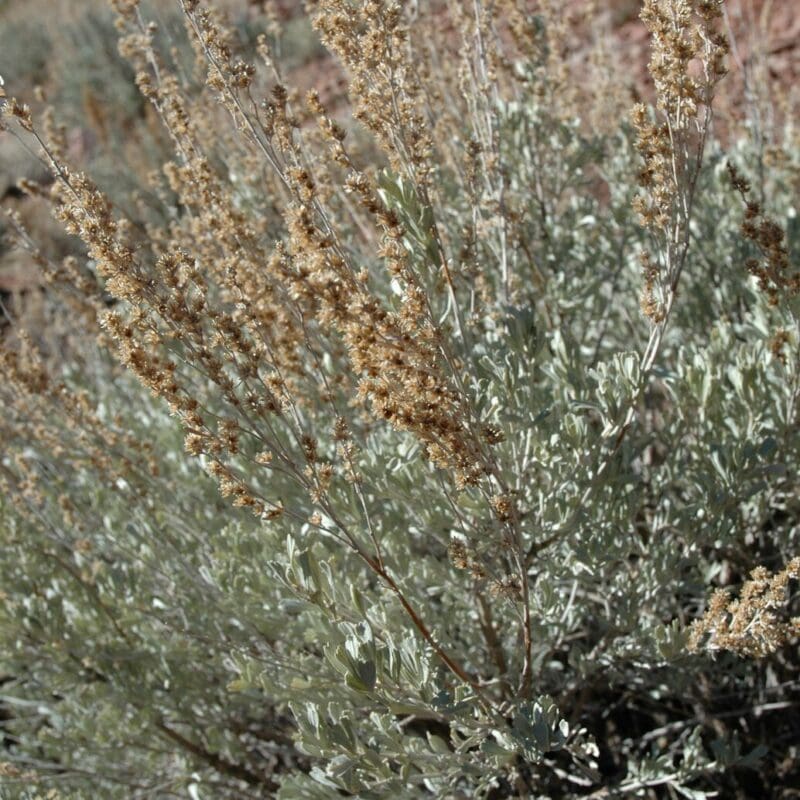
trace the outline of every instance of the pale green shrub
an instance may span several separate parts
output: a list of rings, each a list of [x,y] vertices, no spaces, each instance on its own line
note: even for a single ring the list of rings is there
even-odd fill
[[[688,650],[691,627],[715,586],[742,582],[757,563],[778,571],[798,553],[796,484],[800,379],[795,276],[789,264],[769,294],[747,274],[747,259],[779,263],[779,242],[762,254],[740,229],[745,206],[728,179],[728,159],[748,174],[751,146],[699,140],[712,131],[703,115],[721,42],[698,43],[656,80],[663,107],[600,133],[575,115],[583,100],[564,70],[556,15],[528,18],[503,3],[509,34],[453,4],[451,16],[472,46],[460,72],[445,65],[450,43],[433,38],[432,10],[420,2],[416,20],[390,2],[310,4],[321,38],[349,68],[354,116],[371,138],[352,152],[344,125],[236,59],[234,39],[191,1],[180,4],[210,69],[208,87],[173,78],[173,67],[152,50],[134,2],[116,0],[140,88],[158,109],[175,144],[156,217],[122,221],[85,176],[65,170],[57,144],[47,149],[58,178],[55,212],[88,247],[85,262],[51,263],[12,225],[58,289],[77,307],[88,337],[66,364],[47,364],[25,340],[4,352],[2,610],[5,794],[29,798],[53,788],[63,797],[489,797],[691,797],[781,792],[781,765],[795,753],[796,648],[779,648],[761,663]],[[795,259],[797,150],[789,135],[763,186],[764,214],[788,224],[787,254]],[[712,73],[702,86],[686,78],[690,55],[700,55]],[[650,15],[689,6],[712,13],[717,3],[647,2]],[[39,136],[26,110],[12,101],[9,114],[33,137]],[[653,180],[636,185],[648,136]],[[700,113],[683,124],[680,109],[694,91]],[[666,112],[673,143],[647,126]],[[656,35],[656,55],[673,52]]]

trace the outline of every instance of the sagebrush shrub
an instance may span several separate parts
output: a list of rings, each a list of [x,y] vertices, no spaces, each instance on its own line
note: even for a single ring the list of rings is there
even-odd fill
[[[179,0],[194,58],[164,44],[136,0],[114,0],[122,52],[175,151],[123,211],[69,162],[65,137],[13,98],[6,103],[6,127],[39,149],[55,175],[51,189],[27,181],[24,191],[49,197],[57,217],[85,246],[85,257],[52,258],[11,214],[15,239],[39,267],[82,339],[55,353],[15,323],[2,355],[2,558],[3,790],[8,796],[121,797],[700,797],[774,791],[794,775],[797,656],[790,579],[796,578],[800,370],[796,258],[797,139],[790,125],[775,143],[755,202],[746,178],[760,154],[740,129],[723,142],[713,134],[713,97],[726,69],[721,0],[645,0],[642,16],[652,35],[653,106],[635,105],[630,120],[606,118],[620,103],[620,86],[581,79],[567,56],[567,29],[554,4],[493,3],[306,2],[306,17],[347,78],[349,104],[292,89],[276,58],[280,37],[276,8],[251,53],[216,11]],[[714,588],[744,582],[740,600]]]

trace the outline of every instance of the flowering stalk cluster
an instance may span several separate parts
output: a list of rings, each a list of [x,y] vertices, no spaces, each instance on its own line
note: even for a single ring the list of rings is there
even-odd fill
[[[656,121],[652,120],[643,104],[634,107],[632,119],[637,135],[637,147],[645,163],[638,178],[643,191],[635,199],[634,206],[642,225],[651,231],[659,244],[657,258],[647,252],[642,257],[644,280],[642,311],[655,324],[663,323],[669,314],[688,248],[690,221],[696,183],[711,122],[711,106],[716,85],[726,73],[724,60],[728,47],[724,36],[715,30],[722,15],[722,0],[645,0],[641,16],[652,37],[652,52],[649,69],[654,82],[657,100]]]
[[[800,635],[800,617],[785,619],[785,608],[789,600],[789,581],[800,579],[800,558],[795,558],[783,569],[773,575],[765,567],[758,567],[752,571],[749,579],[743,584],[738,598],[733,598],[730,592],[720,589],[713,594],[703,617],[692,624],[688,648],[694,652],[705,649],[712,651],[727,650],[742,656],[762,658],[776,652],[780,648]]]
[[[745,266],[750,274],[756,279],[760,290],[766,294],[770,305],[777,306],[781,300],[797,296],[800,291],[800,271],[792,270],[789,253],[786,244],[786,234],[782,227],[768,216],[760,203],[749,198],[750,185],[732,163],[728,162],[727,168],[731,184],[740,196],[745,205],[744,218],[741,225],[741,234],[761,252],[762,259],[751,258],[746,261]]]

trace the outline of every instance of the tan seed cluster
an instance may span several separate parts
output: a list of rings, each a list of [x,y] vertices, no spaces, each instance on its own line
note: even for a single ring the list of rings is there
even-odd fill
[[[749,198],[750,184],[729,161],[727,168],[731,184],[741,197],[745,205],[744,218],[741,225],[741,234],[748,240],[763,254],[761,259],[748,259],[745,264],[747,269],[756,279],[760,290],[766,294],[770,305],[778,305],[781,299],[795,297],[800,293],[800,270],[796,270],[792,267],[786,242],[786,234],[782,227],[768,216],[760,203]]]
[[[660,250],[657,256],[647,251],[642,256],[644,285],[641,303],[643,313],[656,325],[664,322],[669,313],[688,248],[690,218],[696,184],[711,120],[711,106],[716,86],[726,73],[724,61],[728,46],[724,36],[715,30],[722,15],[722,0],[645,0],[641,16],[651,35],[652,46],[649,70],[655,84],[657,111],[654,118],[643,104],[637,104],[632,111],[632,122],[637,135],[636,146],[643,160],[638,180],[642,190],[634,200],[633,206],[643,226],[652,232]]]
[[[800,558],[794,558],[784,569],[773,575],[764,567],[755,568],[742,588],[739,597],[735,600],[727,590],[718,590],[712,596],[704,616],[693,624],[688,649],[695,651],[706,649],[711,651],[726,650],[748,657],[761,658],[773,653],[793,639],[800,636],[800,618],[786,619],[784,611],[789,598],[789,579],[800,580]]]

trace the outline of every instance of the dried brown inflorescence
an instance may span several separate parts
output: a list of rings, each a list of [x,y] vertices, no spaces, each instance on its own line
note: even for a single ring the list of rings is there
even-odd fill
[[[745,206],[744,217],[740,228],[742,236],[753,244],[761,253],[762,259],[752,258],[747,260],[745,266],[750,274],[756,278],[759,289],[766,294],[769,304],[775,306],[784,300],[797,296],[800,291],[800,272],[792,267],[786,241],[786,234],[782,227],[767,214],[761,203],[750,198],[750,184],[732,163],[728,162],[727,167],[729,178],[732,186],[740,196]]]
[[[742,656],[761,658],[773,653],[800,635],[800,617],[787,619],[786,608],[790,596],[789,581],[800,579],[800,558],[795,558],[783,569],[773,575],[764,566],[754,569],[742,587],[738,598],[733,598],[730,592],[720,589],[713,594],[709,602],[709,606],[702,618],[693,623],[688,648],[693,651],[706,650],[712,651],[727,650]]]
[[[642,225],[652,232],[659,245],[659,253],[645,253],[642,258],[644,283],[641,305],[644,314],[656,324],[664,322],[670,311],[688,247],[690,218],[696,183],[711,122],[711,106],[716,86],[726,73],[725,58],[728,48],[725,37],[717,31],[722,14],[723,0],[646,0],[641,15],[652,39],[649,70],[654,82],[657,101],[657,112],[653,118],[643,104],[636,104],[631,119],[637,134],[637,147],[644,162],[638,178],[642,189],[633,204]]]
[[[74,538],[82,533],[84,526],[78,506],[83,499],[70,497],[66,488],[70,475],[83,471],[99,476],[103,482],[113,486],[123,483],[133,492],[145,494],[151,480],[159,480],[160,468],[151,443],[139,440],[124,429],[123,425],[102,420],[88,392],[77,392],[52,375],[37,348],[24,331],[19,331],[17,347],[0,349],[0,368],[3,378],[0,388],[0,397],[4,410],[0,425],[0,435],[13,458],[0,465],[0,488],[18,513],[38,524],[50,497],[56,492],[64,527]],[[60,474],[50,474],[40,455],[45,452],[59,461]]]

